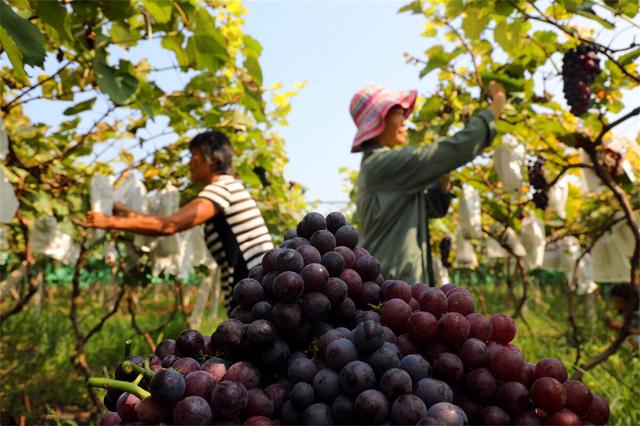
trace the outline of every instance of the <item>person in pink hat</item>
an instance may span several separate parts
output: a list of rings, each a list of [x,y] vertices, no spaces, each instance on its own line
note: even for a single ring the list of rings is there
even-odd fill
[[[496,134],[494,121],[502,114],[506,101],[505,91],[501,84],[491,81],[488,92],[492,102],[491,106],[473,116],[465,128],[453,136],[422,147],[406,147],[407,133],[405,121],[412,112],[417,95],[416,91],[393,92],[378,84],[369,84],[357,92],[351,100],[350,113],[357,127],[357,131],[351,149],[353,153],[363,152],[357,185],[356,206],[362,245],[381,261],[381,272],[385,278],[403,280],[409,283],[423,282],[434,285],[429,263],[430,251],[428,228],[428,219],[446,215],[451,200],[449,172],[471,161],[489,146]]]

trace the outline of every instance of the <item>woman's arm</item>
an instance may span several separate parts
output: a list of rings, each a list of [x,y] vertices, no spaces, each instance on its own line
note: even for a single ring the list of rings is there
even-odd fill
[[[203,223],[218,213],[217,209],[214,203],[204,198],[197,198],[184,206],[177,212],[169,216],[159,216],[136,214],[124,217],[118,216],[107,216],[99,212],[91,211],[87,213],[85,226],[89,228],[95,228],[117,230],[125,231],[150,236],[160,236],[169,235],[186,230]]]

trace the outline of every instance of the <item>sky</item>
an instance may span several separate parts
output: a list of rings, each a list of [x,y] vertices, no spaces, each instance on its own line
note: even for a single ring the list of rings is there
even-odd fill
[[[350,99],[357,90],[369,82],[377,82],[394,90],[417,89],[421,95],[428,95],[436,85],[436,72],[419,79],[419,67],[405,63],[404,52],[419,57],[436,41],[419,36],[427,20],[422,16],[396,12],[408,1],[284,1],[261,0],[244,2],[248,12],[244,29],[263,45],[261,61],[265,88],[281,81],[286,89],[292,89],[295,83],[306,81],[306,86],[291,100],[292,110],[288,118],[289,126],[277,129],[285,141],[289,161],[285,174],[287,179],[300,183],[306,188],[306,199],[311,202],[319,202],[316,209],[324,213],[344,207],[348,197],[343,188],[345,176],[337,171],[342,167],[358,170],[360,154],[350,154],[350,146],[356,129],[348,112]],[[128,51],[122,50],[113,54],[136,62],[145,57],[156,67],[170,66],[176,62],[172,53],[162,50],[156,40],[138,45]],[[54,110],[44,102],[34,101],[27,106],[26,112],[35,121],[55,124],[63,120],[62,110],[84,99],[78,96],[75,101]],[[136,140],[116,141],[110,150],[97,149],[107,157],[122,148],[139,158],[176,138],[170,135],[156,139],[142,148],[136,147]],[[171,69],[155,75],[156,81],[165,90],[181,88],[190,77]],[[88,128],[106,107],[98,101],[94,110],[83,115],[81,125]],[[162,133],[168,127],[165,119],[148,124],[146,137]],[[640,126],[630,121],[621,126],[620,133],[634,138]],[[622,99],[629,104],[621,114],[636,106],[640,89]],[[624,31],[616,38],[616,46],[631,40],[632,31]],[[45,67],[48,72],[59,67],[55,59],[48,58]],[[561,80],[557,79],[550,91],[561,95]]]

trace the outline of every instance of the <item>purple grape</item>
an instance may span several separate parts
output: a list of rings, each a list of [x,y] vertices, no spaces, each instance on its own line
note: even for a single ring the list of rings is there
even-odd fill
[[[210,405],[204,398],[197,396],[188,396],[177,403],[173,410],[173,424],[178,425],[209,425],[212,420],[212,411]]]
[[[215,413],[218,413],[224,417],[231,417],[238,416],[244,409],[248,402],[248,393],[246,389],[241,383],[224,380],[217,385],[212,392],[211,405]]]

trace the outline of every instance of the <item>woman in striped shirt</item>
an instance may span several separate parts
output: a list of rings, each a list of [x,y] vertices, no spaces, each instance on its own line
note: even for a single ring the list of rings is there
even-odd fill
[[[250,269],[259,264],[264,253],[273,248],[271,236],[256,203],[245,188],[242,182],[231,175],[232,169],[233,149],[227,137],[219,131],[208,131],[195,136],[189,145],[191,156],[189,165],[193,181],[204,186],[198,196],[175,213],[169,216],[154,216],[135,212],[118,203],[114,207],[114,216],[107,216],[99,212],[91,211],[87,213],[85,226],[95,228],[119,230],[153,236],[167,236],[205,223],[205,237],[208,247],[221,270],[224,296],[229,306],[233,284],[246,277]]]

